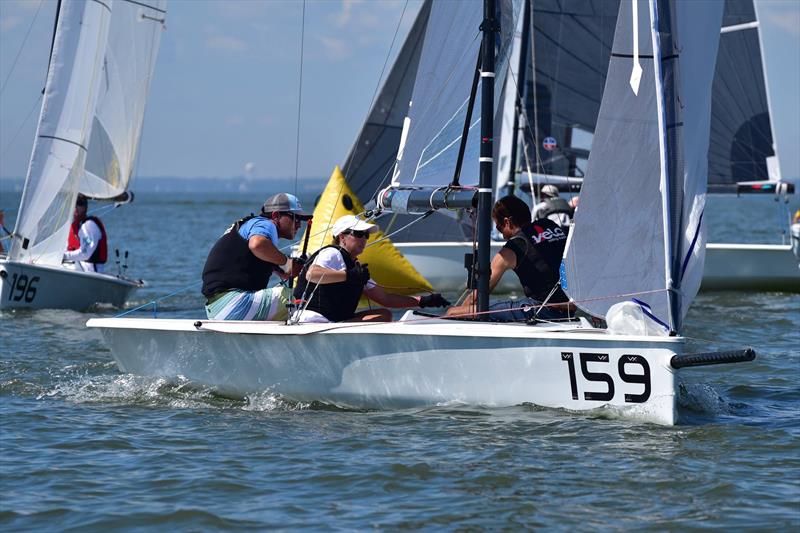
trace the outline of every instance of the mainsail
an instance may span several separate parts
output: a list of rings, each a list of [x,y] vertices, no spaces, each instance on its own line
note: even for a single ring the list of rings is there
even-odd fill
[[[61,264],[78,191],[93,198],[112,198],[124,192],[132,174],[141,132],[146,100],[164,20],[166,0],[154,0],[147,3],[122,0],[100,2],[92,0],[66,0],[61,4],[39,123],[9,257],[13,260],[49,264]]]
[[[713,88],[711,135],[711,143],[709,149],[709,184],[716,186],[713,190],[725,191],[725,185],[751,181],[780,181],[778,158],[771,127],[769,102],[758,21],[752,0],[726,0]]]
[[[610,48],[620,0],[591,0],[567,3],[544,0],[533,4],[534,54],[525,94],[528,119],[533,125],[534,139],[527,138],[530,158],[539,173],[558,176],[583,176],[581,161],[588,157],[588,146],[580,145],[578,134],[584,132],[593,135],[610,55]],[[725,0],[723,21],[713,84],[711,136],[708,158],[710,190],[716,192],[736,191],[735,183],[754,181],[780,181],[780,173],[777,152],[772,131],[769,102],[758,21],[753,0]],[[556,142],[553,151],[543,150],[543,140],[549,136]]]
[[[61,264],[80,180],[83,170],[101,78],[100,66],[103,61],[110,26],[112,3],[76,0],[61,2],[41,112],[9,256],[11,260],[55,264]]]
[[[482,20],[482,3],[478,0],[469,0],[460,2],[437,2],[432,5],[408,116],[407,139],[405,145],[400,147],[397,166],[391,185],[430,188],[444,187],[452,181],[459,156],[462,133],[468,113],[471,87],[481,43],[479,28]],[[498,3],[500,14],[500,33],[497,52],[495,86],[495,110],[501,94],[521,1],[506,0]],[[478,185],[478,166],[480,118],[473,117],[469,125],[469,133],[462,160],[468,163],[460,181],[460,185]],[[501,110],[495,114],[496,131],[500,131]],[[480,109],[480,88],[474,102],[474,109]]]
[[[582,195],[564,262],[562,285],[578,305],[593,315],[604,316],[613,304],[635,298],[658,321],[671,331],[679,331],[684,317],[698,289],[703,265],[704,244],[702,217],[704,208],[711,107],[711,85],[719,40],[723,4],[712,2],[663,2],[634,0],[621,2],[610,64]]]
[[[166,0],[149,0],[145,2],[133,2],[122,0],[114,3],[114,8],[105,55],[102,65],[101,84],[93,123],[84,172],[78,190],[86,196],[100,199],[117,197],[126,190],[133,174],[150,84],[152,78],[166,11]]]
[[[529,158],[537,173],[560,176],[582,176],[586,165],[582,168],[578,161],[587,159],[588,152],[578,139],[579,132],[594,133],[613,41],[619,2],[612,0],[587,0],[579,2],[563,2],[556,0],[533,1],[532,10],[533,38],[533,55],[527,66],[528,72],[525,90],[525,107],[529,125],[525,137]],[[544,149],[543,144],[548,137],[556,142]]]

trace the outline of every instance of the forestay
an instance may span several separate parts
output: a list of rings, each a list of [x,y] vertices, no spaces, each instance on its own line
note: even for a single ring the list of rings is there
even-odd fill
[[[564,262],[562,285],[578,305],[593,315],[604,316],[611,305],[636,297],[668,330],[677,332],[700,284],[705,246],[702,219],[705,197],[712,83],[722,12],[722,2],[663,2],[635,0],[621,2],[611,60],[579,207]]]
[[[9,258],[18,261],[34,261],[47,264],[61,264],[80,180],[83,171],[101,77],[101,66],[103,60],[111,16],[112,2],[83,1],[76,0],[61,3],[38,127],[21,202]]]
[[[152,78],[166,11],[166,0],[148,0],[144,2],[133,2],[126,0],[119,0],[114,2],[114,8],[105,55],[102,65],[101,82],[91,133],[84,173],[78,190],[82,193],[93,198],[111,198],[124,193],[133,174],[150,84]]]

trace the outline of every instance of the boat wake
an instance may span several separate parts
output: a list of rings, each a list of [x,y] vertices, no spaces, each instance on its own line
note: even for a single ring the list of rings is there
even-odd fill
[[[130,374],[114,375],[76,375],[72,373],[56,379],[48,389],[37,392],[36,400],[55,399],[82,404],[110,404],[153,407],[163,407],[175,409],[238,409],[248,411],[291,411],[309,409],[309,404],[290,402],[267,390],[242,399],[234,399],[220,395],[213,388],[200,386],[185,379],[171,380],[138,376]]]

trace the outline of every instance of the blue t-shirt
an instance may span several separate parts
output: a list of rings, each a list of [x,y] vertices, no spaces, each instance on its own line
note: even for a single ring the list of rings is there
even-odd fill
[[[276,247],[279,239],[276,225],[270,220],[260,215],[249,220],[240,226],[239,233],[245,240],[249,241],[249,238],[255,235],[263,236],[269,239]]]

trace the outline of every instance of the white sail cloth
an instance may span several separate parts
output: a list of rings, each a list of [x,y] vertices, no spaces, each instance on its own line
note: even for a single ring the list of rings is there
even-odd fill
[[[166,8],[166,0],[148,0],[144,2],[115,2],[102,71],[101,82],[85,167],[79,187],[81,193],[94,198],[111,198],[121,194],[126,190],[133,174],[150,84],[155,66]]]
[[[18,261],[33,261],[49,264],[60,264],[65,247],[88,145],[101,76],[101,69],[110,25],[112,1],[73,0],[62,2],[60,10],[36,137],[26,179],[9,258]]]
[[[392,185],[409,185],[423,187],[443,187],[451,182],[458,157],[462,132],[466,118],[472,81],[481,44],[480,26],[483,19],[483,2],[479,0],[464,0],[456,2],[434,2],[432,6],[408,115],[409,123],[405,144],[398,153],[398,163]],[[495,68],[495,105],[502,92],[499,88],[504,81],[513,35],[520,10],[521,0],[503,0],[499,2],[501,30]],[[481,93],[479,87],[475,102],[468,140],[463,159],[465,163],[461,185],[476,185],[478,181],[478,169]]]
[[[583,189],[565,259],[561,284],[578,305],[593,315],[604,316],[612,305],[636,297],[660,322],[677,332],[699,286],[705,245],[702,224],[706,185],[712,84],[723,2],[679,2],[659,4],[654,0],[634,0],[621,2],[612,56]],[[637,61],[644,70],[636,92],[631,85],[631,74]],[[633,4],[637,6],[638,20],[633,19]]]

